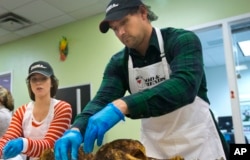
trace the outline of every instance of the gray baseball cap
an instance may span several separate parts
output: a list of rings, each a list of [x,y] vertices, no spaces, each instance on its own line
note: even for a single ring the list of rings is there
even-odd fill
[[[32,74],[37,73],[41,74],[45,76],[49,77],[53,75],[54,75],[54,74],[53,70],[51,66],[48,62],[42,61],[38,61],[33,63],[32,63],[29,68],[28,73],[28,77],[26,78],[29,78]]]

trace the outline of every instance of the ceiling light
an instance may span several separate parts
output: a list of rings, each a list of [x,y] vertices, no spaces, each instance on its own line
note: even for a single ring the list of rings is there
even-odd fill
[[[244,41],[238,42],[238,44],[244,56],[250,56],[250,40],[246,40],[248,41]]]
[[[235,67],[236,71],[248,70],[247,69],[249,68],[245,65],[239,65]]]

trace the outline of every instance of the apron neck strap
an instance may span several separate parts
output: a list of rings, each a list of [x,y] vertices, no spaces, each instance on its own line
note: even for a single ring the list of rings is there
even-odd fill
[[[163,39],[160,29],[156,27],[154,27],[156,32],[157,37],[160,50],[161,54],[161,58],[162,57],[165,55],[164,50],[163,43]]]

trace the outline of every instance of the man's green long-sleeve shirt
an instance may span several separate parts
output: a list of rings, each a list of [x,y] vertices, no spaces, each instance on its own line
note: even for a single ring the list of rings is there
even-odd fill
[[[161,29],[161,31],[164,42],[165,55],[171,71],[170,79],[150,89],[147,89],[141,92],[125,96],[125,91],[129,91],[128,70],[128,55],[131,55],[133,63],[133,67],[142,67],[156,63],[161,61],[159,46],[155,30],[152,33],[147,51],[145,56],[140,56],[134,49],[130,49],[126,47],[122,50],[114,55],[112,57],[106,67],[101,85],[95,97],[85,107],[82,113],[78,115],[72,127],[78,127],[84,136],[87,123],[89,117],[102,109],[109,103],[117,99],[121,98],[127,103],[129,112],[127,116],[133,119],[145,118],[159,116],[169,113],[181,107],[193,102],[195,97],[198,96],[208,103],[206,81],[203,66],[202,49],[200,41],[198,37],[193,32],[181,29],[170,28]]]

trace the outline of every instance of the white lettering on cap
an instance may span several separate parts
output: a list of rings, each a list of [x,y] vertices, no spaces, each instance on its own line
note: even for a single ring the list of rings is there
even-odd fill
[[[106,10],[106,13],[110,11],[112,9],[119,6],[119,4],[112,4],[108,6]]]
[[[48,67],[46,67],[41,64],[36,64],[38,65],[32,66],[30,70],[32,70],[36,68],[42,68],[46,69]]]

